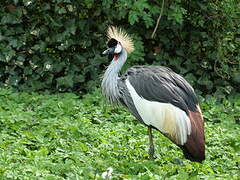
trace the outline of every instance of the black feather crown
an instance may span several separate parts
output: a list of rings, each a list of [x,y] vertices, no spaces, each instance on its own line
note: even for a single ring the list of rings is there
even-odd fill
[[[108,41],[107,46],[110,48],[115,47],[118,43],[118,41],[116,39],[112,38]]]

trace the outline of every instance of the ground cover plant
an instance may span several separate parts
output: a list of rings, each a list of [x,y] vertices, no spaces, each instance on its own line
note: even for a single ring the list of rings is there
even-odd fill
[[[123,0],[117,1],[105,0],[9,0],[1,0],[0,5],[0,87],[12,87],[24,91],[41,91],[45,90],[65,92],[80,91],[86,92],[99,85],[99,75],[108,63],[106,58],[100,57],[100,53],[105,49],[106,39],[105,32],[109,24],[124,28],[134,39],[135,50],[128,59],[127,66],[145,64],[166,65],[182,75],[202,94],[229,93],[239,92],[240,76],[239,72],[240,56],[240,0],[224,0],[218,1],[198,0],[194,1],[184,0],[163,0],[157,1],[137,0]],[[154,37],[152,35],[161,11],[162,16]]]
[[[101,175],[110,167],[113,169],[112,175],[112,179],[217,179],[239,179],[240,169],[240,127],[239,123],[240,97],[238,96],[222,100],[211,97],[201,98],[201,106],[205,117],[206,137],[206,159],[203,164],[191,162],[183,158],[182,152],[173,144],[159,133],[154,131],[156,147],[156,153],[157,159],[153,161],[149,161],[147,152],[148,144],[147,129],[136,121],[130,113],[123,108],[114,108],[106,104],[98,90],[81,98],[75,94],[71,93],[65,93],[52,95],[32,93],[16,93],[8,89],[0,89],[0,179],[102,179]]]

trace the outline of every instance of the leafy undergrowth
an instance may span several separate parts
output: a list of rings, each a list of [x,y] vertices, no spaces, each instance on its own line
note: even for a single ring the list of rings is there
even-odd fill
[[[101,175],[110,167],[114,170],[111,175],[112,179],[214,179],[239,179],[240,171],[240,127],[239,122],[240,102],[240,98],[236,98],[231,100],[225,100],[221,103],[217,102],[215,98],[209,98],[202,101],[201,106],[204,113],[206,132],[206,159],[203,164],[187,161],[183,156],[181,150],[164,137],[159,132],[154,131],[155,138],[156,160],[152,161],[148,161],[148,143],[147,128],[139,123],[123,108],[114,108],[108,105],[102,98],[98,89],[96,92],[81,99],[77,95],[68,93],[69,94],[46,95],[33,93],[15,93],[6,89],[0,89],[0,178],[6,179],[102,179]]]

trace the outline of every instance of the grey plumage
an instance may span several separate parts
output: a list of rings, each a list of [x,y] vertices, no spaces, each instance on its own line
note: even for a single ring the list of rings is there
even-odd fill
[[[105,72],[103,76],[102,82],[101,87],[102,85],[102,93],[111,104],[119,104],[120,102],[120,94],[119,90],[118,81],[120,78],[118,75],[119,72],[121,68],[124,64],[127,58],[127,54],[126,50],[123,49],[121,53],[121,57],[116,61],[117,60],[113,59]]]
[[[118,74],[122,67],[126,61],[127,57],[127,53],[125,49],[123,49],[121,53],[121,55],[118,60],[113,59],[105,72],[103,76],[101,87],[102,87],[102,92],[105,97],[109,102],[110,103],[114,105],[120,105],[120,104],[127,107],[131,112],[139,121],[143,123],[143,121],[136,109],[134,105],[133,101],[128,91],[126,86],[125,81],[127,77],[125,73],[121,78]]]

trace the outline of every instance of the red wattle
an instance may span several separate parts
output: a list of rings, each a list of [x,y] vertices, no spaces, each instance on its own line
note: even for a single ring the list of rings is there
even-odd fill
[[[115,55],[114,58],[114,60],[118,60],[119,56],[120,55]]]

